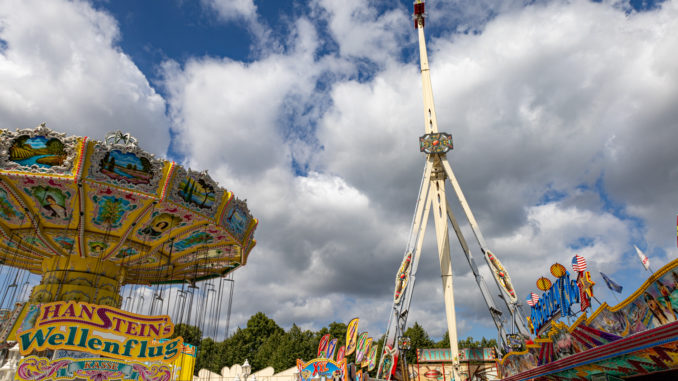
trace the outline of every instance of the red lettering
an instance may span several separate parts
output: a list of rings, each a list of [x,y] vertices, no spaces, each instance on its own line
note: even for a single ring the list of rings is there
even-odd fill
[[[320,374],[324,374],[322,373],[328,372],[327,363],[326,361],[319,361],[313,364],[314,368],[314,370],[313,375]]]
[[[112,320],[115,321],[115,328],[112,329],[116,330],[114,331],[121,332],[120,327],[122,321],[123,323],[123,320],[119,318],[115,317],[112,317]]]
[[[53,305],[46,305],[42,307],[43,311],[43,315],[40,320],[48,320],[48,316],[52,311],[52,318],[54,319],[58,317],[59,312],[62,305],[60,302],[59,304]],[[54,308],[53,310],[51,309]]]
[[[61,316],[62,317],[75,317],[75,304],[70,303],[64,312]]]
[[[149,336],[153,333],[157,336],[159,336],[161,331],[161,325],[154,326],[153,324],[149,324]]]
[[[131,335],[137,335],[136,327],[138,324],[134,322],[130,321],[127,322],[127,327],[126,334]]]
[[[83,313],[87,315],[88,319],[91,321],[93,317],[94,311],[97,307],[94,305],[90,305],[92,309],[88,309],[88,305],[86,304],[80,304],[81,309],[80,311],[79,318],[83,318]]]
[[[108,329],[112,326],[112,322],[110,318],[109,318],[107,314],[110,310],[107,308],[99,308],[97,311],[97,315],[101,320],[103,324],[102,324],[101,328]]]

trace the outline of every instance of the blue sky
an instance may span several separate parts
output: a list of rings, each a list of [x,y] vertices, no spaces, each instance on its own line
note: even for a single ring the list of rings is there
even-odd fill
[[[378,337],[386,326],[396,272],[403,255],[424,162],[416,144],[424,129],[416,34],[411,22],[411,1],[179,1],[10,1],[0,6],[0,128],[30,128],[44,121],[55,130],[101,140],[106,132],[121,129],[137,137],[142,148],[196,170],[208,170],[215,180],[244,200],[260,223],[256,237],[259,242],[246,267],[237,271],[232,325],[242,325],[257,310],[266,313],[287,329],[293,323],[313,329],[360,315],[365,328]],[[508,269],[521,299],[536,290],[535,282],[555,260],[569,267],[572,255],[581,254],[590,264],[599,300],[614,301],[597,273],[602,270],[624,286],[625,297],[647,278],[632,247],[635,243],[649,255],[655,269],[675,258],[676,187],[678,74],[675,64],[678,47],[677,1],[602,1],[444,0],[428,2],[427,39],[439,128],[453,134],[456,148],[448,157],[490,247]],[[430,230],[419,269],[410,322],[418,321],[437,339],[445,331],[435,243]],[[494,336],[493,325],[457,243],[452,240],[460,336]],[[450,190],[448,197],[458,216],[462,215]]]

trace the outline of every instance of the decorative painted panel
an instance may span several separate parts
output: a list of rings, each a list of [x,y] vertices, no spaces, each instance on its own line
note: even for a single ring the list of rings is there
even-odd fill
[[[43,125],[36,128],[20,130],[14,132],[2,130],[0,134],[0,167],[7,171],[18,170],[39,174],[50,174],[71,175],[74,168],[74,163],[77,159],[78,137],[66,137],[66,135],[49,130]]]
[[[0,188],[0,217],[6,224],[14,226],[21,226],[31,222],[25,218],[25,214],[21,211],[24,209],[20,207],[16,202],[13,197],[10,196],[6,190]]]
[[[172,205],[155,206],[144,220],[137,224],[138,228],[134,232],[133,237],[137,240],[151,245],[155,244],[155,241],[168,239],[170,233],[174,236],[184,228],[199,219],[194,213],[179,207]]]
[[[253,221],[253,219],[247,206],[244,202],[236,199],[231,200],[222,216],[220,223],[225,229],[231,233],[238,242],[242,242],[246,238],[246,234]]]
[[[137,147],[122,147],[116,146],[110,147],[100,143],[92,144],[92,151],[87,179],[109,184],[138,192],[149,194],[156,194],[161,183],[163,172],[163,162],[154,158],[151,154],[146,153]]]
[[[215,216],[224,195],[224,190],[218,186],[216,182],[205,172],[198,173],[180,168],[176,168],[172,185],[173,184],[169,192],[169,199],[177,204],[182,205],[205,216]]]
[[[197,261],[208,261],[224,259],[231,260],[240,260],[240,248],[237,246],[228,246],[217,249],[203,250],[178,257],[174,262],[181,265]]]

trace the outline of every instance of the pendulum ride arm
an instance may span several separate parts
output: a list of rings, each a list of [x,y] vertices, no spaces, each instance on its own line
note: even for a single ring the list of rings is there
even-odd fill
[[[501,316],[503,314],[496,307],[493,299],[481,274],[480,274],[477,266],[459,226],[448,203],[448,208],[447,212],[451,223],[455,232],[475,278],[477,284],[486,303],[501,339],[506,346],[508,343]]]
[[[496,269],[498,265],[505,274],[506,272],[486,248],[484,239],[448,162],[445,153],[452,148],[451,136],[438,132],[424,33],[424,3],[420,0],[416,0],[414,13],[415,25],[418,30],[425,118],[425,127],[426,135],[420,139],[421,150],[427,154],[426,162],[406,250],[400,269],[397,275],[393,306],[389,318],[384,346],[378,369],[377,378],[390,379],[398,359],[397,342],[405,330],[419,261],[429,214],[433,212],[435,225],[449,337],[453,362],[453,371],[455,379],[459,379],[458,372],[459,365],[451,263],[447,219],[451,222],[502,340],[507,344],[506,335],[501,318],[501,313],[496,307],[485,282],[480,274],[459,226],[447,202],[445,194],[445,181],[449,179],[475,235],[490,269]],[[514,294],[512,302],[505,287],[495,275],[495,279],[510,312],[521,333],[528,334],[521,313],[517,306]]]
[[[463,209],[478,243],[482,251],[486,262],[492,271],[496,268],[496,264],[492,262],[492,255],[489,251],[486,244],[477,222],[468,204],[449,163],[444,160],[443,165],[447,176]],[[515,295],[509,295],[506,285],[501,282],[499,277],[494,276],[495,281],[501,293],[501,297],[505,302],[513,319],[513,323],[522,335],[529,336],[529,332],[526,327],[526,322],[518,305]],[[486,287],[482,281],[483,286],[480,285],[482,278],[477,272],[477,268],[469,251],[464,247],[465,253],[478,282],[489,309],[497,326],[501,325],[501,321],[495,312],[498,312],[491,301],[491,297],[485,295],[486,291]],[[505,344],[508,344],[505,337],[501,337]],[[500,335],[506,335],[500,330]],[[452,215],[450,210],[450,218],[453,219]],[[485,286],[485,291],[482,290]],[[505,269],[502,270],[507,273]]]

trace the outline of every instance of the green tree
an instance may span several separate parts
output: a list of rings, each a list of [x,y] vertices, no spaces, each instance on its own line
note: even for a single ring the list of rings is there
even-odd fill
[[[496,339],[489,339],[489,340],[484,337],[479,341],[474,339],[474,338],[469,336],[465,339],[458,341],[459,348],[480,348],[497,347]]]
[[[210,338],[206,338],[201,341],[198,351],[194,370],[194,374],[197,374],[200,369],[207,369],[215,373],[219,374],[222,367],[221,354],[220,346]]]
[[[273,356],[281,345],[285,335],[284,331],[275,331],[272,335],[265,339],[257,349],[251,361],[253,368],[262,369],[268,366],[273,366],[276,370],[276,364],[272,364],[272,360]]]
[[[449,334],[449,330],[446,330],[446,331],[441,340],[435,344],[435,347],[438,348],[450,348]]]
[[[252,355],[271,335],[284,333],[283,329],[277,325],[275,321],[269,318],[263,312],[258,312],[250,318],[247,323],[247,327],[244,331],[248,346]]]
[[[180,323],[174,326],[174,332],[171,338],[182,337],[184,342],[198,346],[201,344],[202,338],[202,334],[201,330],[197,327],[183,323]]]
[[[406,356],[408,363],[416,363],[416,350],[426,348],[433,348],[435,345],[434,341],[430,339],[429,335],[426,332],[416,321],[413,326],[409,328],[404,332],[403,336],[410,338],[411,344],[410,350],[408,351]]]
[[[234,364],[242,364],[247,357],[248,352],[247,352],[245,336],[244,330],[238,328],[233,335],[219,344],[220,346],[221,359],[222,366],[231,366]]]
[[[321,328],[320,330],[314,333],[315,346],[313,354],[314,359],[317,355],[317,350],[321,339],[325,334],[330,334],[331,339],[337,339],[337,343],[335,347],[334,354],[335,359],[339,349],[343,344],[345,346],[347,325],[343,323],[333,322],[326,327]],[[355,355],[351,355],[351,357]]]
[[[295,365],[297,359],[308,361],[316,357],[318,344],[317,334],[309,330],[303,331],[294,324],[290,329],[283,337],[276,350],[273,354],[271,360],[271,364],[277,372],[287,369]]]
[[[458,340],[458,348],[488,348],[497,347],[496,339],[487,339],[484,337],[479,341],[475,340],[474,338],[469,336],[465,339]],[[449,348],[449,331],[446,331],[441,341],[437,342],[435,348]]]
[[[262,312],[259,312],[249,318],[246,329],[238,329],[232,336],[221,343],[220,360],[221,367],[236,364],[242,364],[247,358],[252,366],[253,373],[270,365],[264,354],[257,356],[257,352],[261,350],[265,353],[273,353],[275,350],[275,341],[266,342],[272,337],[280,338],[284,334],[284,330]]]
[[[346,324],[334,322],[316,332],[308,330],[302,330],[294,323],[287,333],[263,313],[259,312],[248,319],[246,328],[238,328],[232,336],[219,343],[215,343],[211,338],[205,338],[200,343],[195,370],[196,376],[200,369],[205,368],[217,373],[224,367],[243,363],[247,358],[252,366],[253,373],[271,365],[277,373],[296,365],[296,359],[308,361],[316,357],[319,340],[324,334],[329,334],[334,338],[338,339],[337,350],[341,345],[345,345]],[[175,328],[175,333],[182,333],[189,337],[195,337],[199,331],[195,331],[195,327],[178,324]],[[372,345],[378,345],[378,353],[381,354],[385,335]],[[415,323],[414,334],[423,332],[423,337],[428,338],[422,327]],[[430,338],[425,346],[430,348]]]
[[[332,338],[337,338],[337,346],[336,344],[335,354],[341,346],[345,345],[346,337],[347,325],[344,323],[333,322],[329,324],[328,331]]]

